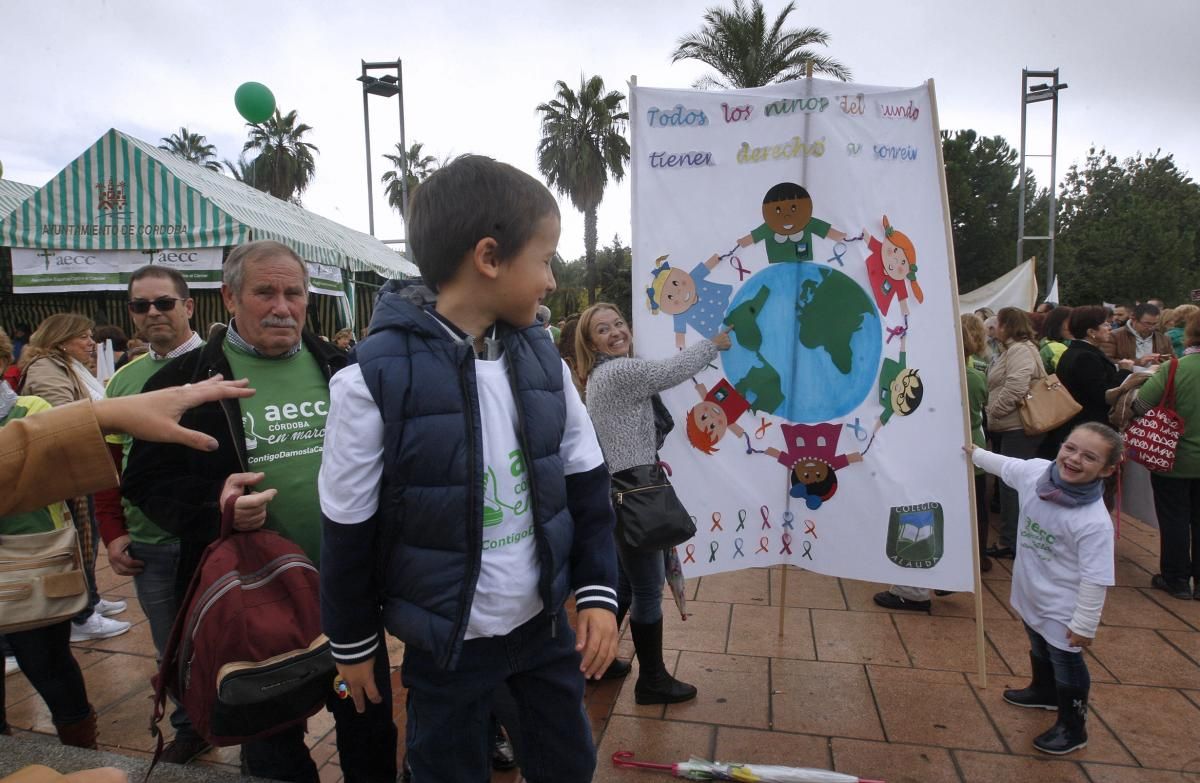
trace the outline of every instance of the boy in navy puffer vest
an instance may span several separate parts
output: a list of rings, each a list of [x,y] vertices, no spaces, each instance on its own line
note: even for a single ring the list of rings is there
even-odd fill
[[[324,521],[321,576],[323,621],[348,693],[358,707],[380,699],[371,664],[385,629],[406,642],[402,679],[408,690],[407,757],[416,780],[476,783],[489,777],[491,693],[506,683],[518,704],[521,770],[530,783],[583,783],[592,779],[596,755],[582,701],[585,678],[599,678],[616,655],[616,562],[608,475],[592,426],[563,363],[535,314],[555,285],[551,267],[560,231],[558,207],[546,187],[512,167],[481,156],[463,156],[430,177],[414,194],[408,216],[409,242],[424,282],[436,297],[404,283],[380,294],[368,336],[355,351],[356,362],[334,376],[319,487]],[[563,604],[572,591],[577,605],[577,634],[567,624]]]

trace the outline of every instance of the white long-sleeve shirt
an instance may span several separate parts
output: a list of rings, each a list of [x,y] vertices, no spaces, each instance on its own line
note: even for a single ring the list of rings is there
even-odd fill
[[[974,464],[998,477],[1019,493],[1018,536],[1010,602],[1027,625],[1040,633],[1050,645],[1072,652],[1081,650],[1068,642],[1068,628],[1081,636],[1094,637],[1103,605],[1104,588],[1115,584],[1114,561],[1114,530],[1109,514],[1101,499],[1080,507],[1066,507],[1041,499],[1036,492],[1037,482],[1052,463],[1041,459],[1014,459],[977,448],[972,453]]]

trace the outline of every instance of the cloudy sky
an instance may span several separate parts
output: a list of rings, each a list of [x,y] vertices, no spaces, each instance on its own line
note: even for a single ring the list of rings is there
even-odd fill
[[[232,98],[239,83],[258,80],[273,89],[282,110],[296,109],[320,149],[316,180],[303,199],[307,208],[365,232],[368,220],[359,61],[403,58],[407,141],[419,140],[438,158],[470,152],[491,155],[537,175],[534,155],[540,128],[536,105],[553,98],[556,79],[577,87],[581,75],[600,74],[611,89],[623,90],[633,74],[643,86],[686,87],[708,71],[697,63],[669,63],[677,38],[699,28],[703,11],[717,0],[519,0],[452,3],[401,1],[333,4],[301,0],[276,5],[212,0],[204,4],[161,3],[149,0],[0,0],[0,158],[7,178],[41,186],[111,126],[153,142],[182,126],[207,135],[222,157],[235,158],[246,135]],[[1059,175],[1094,144],[1122,157],[1162,149],[1194,176],[1200,171],[1200,105],[1194,80],[1200,71],[1200,1],[1146,0],[1135,7],[1110,0],[958,0],[849,0],[827,4],[799,3],[791,24],[824,28],[833,37],[827,51],[852,69],[855,82],[909,87],[934,78],[942,129],[971,128],[1018,143],[1021,69],[1059,69],[1069,86],[1060,104]],[[609,188],[599,214],[599,240],[630,239],[628,181]],[[398,141],[397,99],[371,98],[372,140],[376,180],[384,168],[379,155]],[[582,255],[582,217],[562,198],[564,220],[560,251],[568,259]],[[1049,104],[1031,106],[1029,152],[1048,151]],[[378,237],[402,237],[403,225],[375,187]],[[782,0],[765,0],[770,15],[782,9]]]

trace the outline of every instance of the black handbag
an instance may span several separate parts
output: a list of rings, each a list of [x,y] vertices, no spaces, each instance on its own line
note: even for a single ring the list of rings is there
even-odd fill
[[[617,521],[617,535],[628,547],[641,550],[659,550],[673,547],[690,539],[697,533],[694,522],[678,498],[661,464],[653,463],[624,469],[612,475],[612,499]]]

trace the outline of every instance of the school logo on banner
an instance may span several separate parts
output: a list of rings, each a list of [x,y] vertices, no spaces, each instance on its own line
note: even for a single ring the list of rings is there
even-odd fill
[[[891,507],[887,538],[887,556],[895,565],[905,568],[930,569],[941,560],[944,550],[944,517],[941,503],[929,502],[915,505]]]

